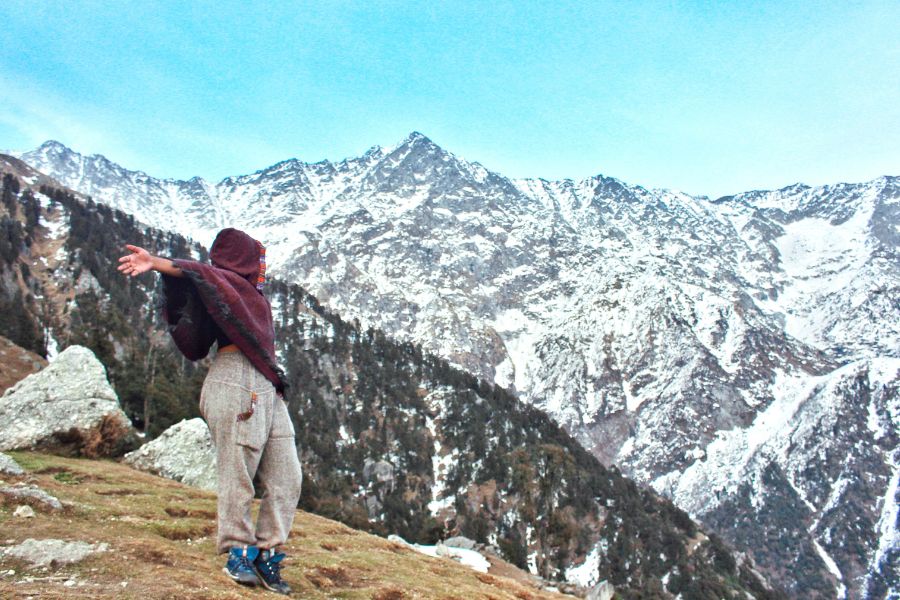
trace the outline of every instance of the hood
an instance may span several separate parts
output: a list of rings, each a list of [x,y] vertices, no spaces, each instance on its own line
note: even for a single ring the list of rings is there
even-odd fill
[[[210,249],[210,259],[213,266],[231,271],[241,276],[253,285],[261,292],[265,277],[265,247],[258,241],[254,239],[244,232],[233,228],[225,228],[218,233]]]

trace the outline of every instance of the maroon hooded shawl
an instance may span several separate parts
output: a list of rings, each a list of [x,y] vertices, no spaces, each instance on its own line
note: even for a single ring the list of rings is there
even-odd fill
[[[180,278],[163,274],[164,292],[163,315],[176,345],[188,359],[197,360],[205,357],[216,338],[216,325],[245,355],[259,372],[272,382],[278,392],[283,393],[285,386],[284,373],[276,364],[274,346],[274,330],[270,303],[261,292],[265,278],[265,247],[244,232],[228,227],[217,234],[210,251],[211,266],[197,261],[180,259],[172,260],[173,264],[182,270],[186,277]]]

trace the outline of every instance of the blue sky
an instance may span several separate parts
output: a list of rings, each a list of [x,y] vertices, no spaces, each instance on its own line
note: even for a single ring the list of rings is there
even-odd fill
[[[361,155],[369,146],[395,144],[412,131],[420,131],[451,152],[511,177],[582,178],[600,173],[649,187],[669,187],[712,197],[752,189],[774,188],[800,181],[811,184],[868,180],[900,169],[900,2],[369,2],[103,2],[7,0],[0,5],[0,148],[27,150],[54,138],[85,154],[100,153],[125,166],[161,177],[212,179],[248,173],[292,156],[310,162]]]

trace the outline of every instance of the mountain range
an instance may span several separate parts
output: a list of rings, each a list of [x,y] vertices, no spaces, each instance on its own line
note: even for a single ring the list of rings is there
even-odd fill
[[[551,416],[598,459],[667,496],[755,559],[767,575],[798,597],[886,597],[900,593],[900,551],[897,534],[900,404],[900,265],[898,261],[900,180],[888,176],[864,183],[749,192],[713,200],[668,190],[650,190],[601,175],[579,180],[510,179],[446,151],[416,131],[391,148],[373,147],[360,157],[311,163],[291,159],[249,175],[227,178],[217,183],[158,179],[122,167],[101,156],[83,156],[54,141],[16,156],[45,174],[148,225],[206,242],[223,226],[236,226],[265,241],[273,274],[304,287],[330,310],[403,341],[412,341],[479,378],[497,383]]]
[[[753,561],[698,525],[670,501],[600,463],[542,411],[516,399],[510,392],[452,366],[413,343],[393,341],[380,330],[340,319],[299,286],[268,277],[265,292],[272,305],[278,358],[286,373],[286,400],[305,474],[299,507],[358,529],[424,544],[462,535],[486,554],[501,560],[539,587],[602,598],[751,598],[765,600],[785,597],[757,574]],[[126,415],[156,449],[204,471],[204,452],[191,456],[199,440],[175,442],[186,423],[197,422],[199,394],[210,360],[187,361],[174,346],[159,310],[160,280],[151,274],[125,278],[115,269],[126,242],[143,246],[155,255],[208,258],[206,248],[179,235],[139,224],[132,216],[82,196],[14,158],[0,154],[0,333],[58,364],[72,346],[87,346],[102,363]],[[67,429],[39,443],[41,450],[71,454],[88,439],[83,455],[98,447],[121,448],[114,428],[96,436]],[[14,427],[6,433],[19,440],[22,432]]]

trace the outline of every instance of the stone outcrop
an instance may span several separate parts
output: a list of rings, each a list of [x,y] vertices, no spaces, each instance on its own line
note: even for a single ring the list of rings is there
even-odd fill
[[[68,541],[56,539],[50,539],[38,540],[29,538],[17,545],[6,548],[2,551],[5,556],[17,558],[30,563],[32,568],[45,567],[57,567],[81,561],[92,554],[105,551],[109,548],[106,543],[92,544],[80,541]]]
[[[14,503],[25,503],[34,507],[46,510],[62,510],[64,505],[55,497],[49,494],[42,489],[34,485],[19,484],[11,486],[4,486],[0,487],[0,501],[10,501]]]
[[[375,480],[382,483],[393,483],[394,477],[394,468],[392,464],[384,460],[374,461],[370,459],[366,459],[364,464],[363,475],[364,479],[368,481]]]
[[[601,581],[591,588],[585,600],[612,600],[615,596],[615,589],[608,581]]]
[[[21,449],[37,449],[91,457],[120,455],[136,443],[136,434],[129,420],[121,408],[116,394],[107,380],[104,367],[89,349],[79,346],[71,346],[64,351],[46,368],[25,378],[4,393],[0,402],[0,450]]]
[[[176,423],[157,438],[125,456],[125,462],[138,469],[149,472],[193,486],[216,491],[217,484],[215,454],[208,427],[201,417]]]
[[[466,549],[475,549],[477,543],[473,540],[464,536],[454,536],[442,541],[447,546]]]
[[[11,457],[0,452],[0,474],[15,476],[23,475],[24,472],[20,465]]]

